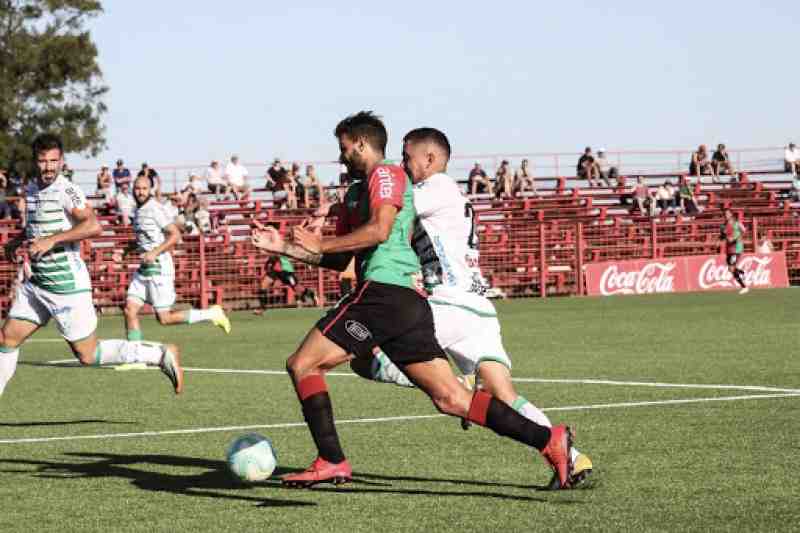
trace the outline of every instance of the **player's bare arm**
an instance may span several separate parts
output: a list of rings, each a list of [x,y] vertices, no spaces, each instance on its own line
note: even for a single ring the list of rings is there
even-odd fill
[[[335,237],[323,237],[309,231],[301,226],[294,228],[293,234],[294,242],[307,250],[324,254],[356,251],[368,248],[383,243],[389,238],[398,210],[394,205],[384,204],[374,211],[369,221],[349,234]]]
[[[176,246],[180,238],[181,233],[176,224],[173,223],[166,226],[163,231],[166,236],[165,241],[155,248],[147,252],[142,255],[142,262],[147,263],[154,263],[158,257],[161,254],[171,250]]]
[[[344,272],[352,257],[352,253],[341,253],[325,254],[308,250],[294,243],[286,241],[276,228],[269,226],[264,226],[255,221],[255,228],[251,233],[251,241],[253,245],[268,252],[275,253],[298,260],[307,264]]]
[[[39,256],[48,252],[55,246],[62,243],[78,242],[99,235],[102,229],[96,218],[94,211],[89,205],[83,208],[76,208],[71,211],[72,216],[78,223],[70,229],[42,238],[33,240],[30,245],[29,251],[35,257]]]

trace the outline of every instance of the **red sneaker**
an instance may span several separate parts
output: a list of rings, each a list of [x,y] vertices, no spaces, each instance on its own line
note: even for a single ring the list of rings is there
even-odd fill
[[[570,450],[573,436],[570,428],[564,425],[559,425],[551,427],[551,436],[547,446],[540,452],[545,460],[551,467],[556,475],[561,489],[565,489],[570,488],[570,475],[573,466],[570,454]]]
[[[337,464],[331,463],[319,457],[318,457],[307,470],[300,473],[285,475],[282,479],[283,486],[291,488],[308,488],[319,483],[330,483],[337,485],[352,481],[352,469],[347,460]]]

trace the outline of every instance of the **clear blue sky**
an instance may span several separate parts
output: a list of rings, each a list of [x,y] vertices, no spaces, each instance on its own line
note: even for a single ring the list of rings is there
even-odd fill
[[[588,145],[632,149],[684,147],[725,142],[731,147],[777,145],[798,138],[800,70],[795,42],[800,19],[794,2],[675,1],[666,3],[624,1],[604,2],[442,2],[407,0],[400,2],[293,2],[106,0],[104,14],[90,23],[109,92],[106,118],[108,149],[97,161],[70,156],[73,166],[86,167],[123,157],[132,168],[145,160],[155,163],[203,163],[238,153],[244,161],[266,161],[274,156],[302,160],[330,160],[339,154],[331,131],[340,118],[364,108],[383,114],[390,132],[390,155],[397,156],[402,135],[411,128],[429,124],[446,131],[457,154],[568,151]]]

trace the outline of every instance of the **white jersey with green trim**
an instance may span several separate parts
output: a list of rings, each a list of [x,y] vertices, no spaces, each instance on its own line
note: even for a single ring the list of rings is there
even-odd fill
[[[174,221],[168,214],[164,208],[158,201],[151,197],[144,205],[138,207],[134,210],[132,223],[138,248],[145,253],[158,247],[166,240],[164,229]],[[139,268],[138,273],[144,277],[159,276],[175,277],[174,265],[171,253],[167,251],[160,254],[155,262],[151,264],[142,263]]]
[[[40,188],[37,179],[29,184],[26,190],[26,200],[27,220],[25,228],[25,234],[28,241],[71,230],[77,223],[72,214],[73,210],[87,207],[86,197],[79,186],[60,175],[48,186]],[[68,294],[91,291],[91,282],[88,270],[80,255],[80,242],[57,244],[47,253],[36,259],[30,258],[30,275],[27,279],[35,285],[50,292],[61,294]]]
[[[471,205],[461,192],[456,182],[446,174],[438,173],[413,186],[413,200],[417,215],[417,223],[412,241],[412,245],[420,260],[424,284],[430,296],[430,304],[452,305],[469,309],[477,314],[495,316],[496,312],[493,303],[484,296],[489,287],[480,270],[479,261],[478,240],[474,225],[474,213]]]

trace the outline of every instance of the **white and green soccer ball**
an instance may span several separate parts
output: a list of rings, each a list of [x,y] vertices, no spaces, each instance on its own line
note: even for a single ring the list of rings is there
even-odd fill
[[[226,459],[229,470],[242,482],[249,483],[266,480],[272,475],[277,465],[277,456],[271,440],[259,434],[251,433],[236,438],[229,446],[226,453]]]

